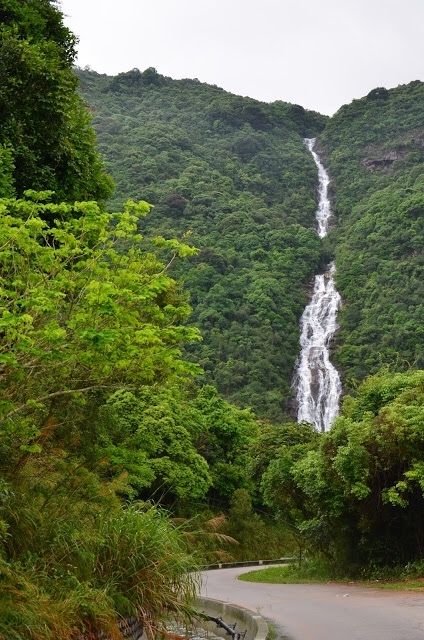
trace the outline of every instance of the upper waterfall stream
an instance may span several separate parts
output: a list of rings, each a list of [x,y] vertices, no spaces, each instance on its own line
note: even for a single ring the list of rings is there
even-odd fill
[[[337,328],[337,313],[341,300],[334,283],[335,264],[331,262],[324,274],[316,275],[311,299],[305,309],[300,322],[301,332],[300,342],[301,351],[294,381],[298,411],[297,421],[312,423],[320,431],[328,430],[338,413],[341,390],[341,383],[339,373],[329,360],[329,347],[333,336]],[[320,237],[325,237],[328,232],[331,209],[328,195],[329,177],[318,155],[314,150],[315,138],[305,139],[305,143],[312,155],[318,170],[319,186],[319,204],[316,214],[317,232]]]

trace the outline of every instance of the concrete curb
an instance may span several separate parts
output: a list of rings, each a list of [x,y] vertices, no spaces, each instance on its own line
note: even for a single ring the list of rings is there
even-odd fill
[[[229,603],[200,596],[196,598],[196,606],[200,611],[212,616],[221,618],[228,624],[236,624],[240,633],[246,631],[245,640],[266,640],[269,632],[269,628],[267,623],[264,618],[254,611]],[[228,639],[228,635],[213,622],[202,621],[202,627],[218,636]]]

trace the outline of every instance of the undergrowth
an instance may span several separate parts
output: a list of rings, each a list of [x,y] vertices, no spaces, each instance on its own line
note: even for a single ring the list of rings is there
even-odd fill
[[[386,589],[415,589],[424,590],[424,561],[422,560],[407,564],[403,566],[384,567],[370,566],[358,570],[354,567],[342,568],[338,566],[320,558],[310,558],[300,566],[296,564],[268,567],[266,569],[251,571],[239,576],[239,580],[252,582],[280,584],[343,582],[356,583]]]

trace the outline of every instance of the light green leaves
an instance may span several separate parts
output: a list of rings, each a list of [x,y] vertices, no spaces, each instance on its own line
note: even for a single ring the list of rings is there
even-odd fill
[[[129,203],[125,213],[112,216],[101,211],[97,203],[56,204],[47,202],[48,195],[31,192],[31,200],[1,200],[4,215],[0,218],[0,235],[3,241],[0,250],[2,313],[0,317],[0,357],[3,363],[3,388],[7,405],[3,417],[13,414],[13,427],[16,431],[16,447],[26,444],[27,426],[19,436],[19,417],[38,423],[49,410],[53,398],[67,397],[82,389],[114,389],[149,384],[179,376],[186,377],[198,372],[195,366],[182,360],[181,350],[185,342],[198,339],[198,331],[185,324],[190,308],[180,293],[176,282],[168,275],[166,266],[159,260],[154,246],[137,233],[138,220],[151,208],[147,203]],[[171,254],[171,260],[178,256],[191,255],[196,250],[177,241],[160,241],[164,257]],[[35,401],[37,406],[31,410],[28,401]]]

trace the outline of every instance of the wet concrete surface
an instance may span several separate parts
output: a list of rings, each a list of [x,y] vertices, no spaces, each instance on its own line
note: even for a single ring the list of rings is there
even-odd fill
[[[424,593],[386,591],[347,584],[276,585],[245,582],[237,580],[237,576],[249,570],[245,568],[233,568],[202,572],[202,596],[214,598],[252,609],[275,624],[278,636],[293,640],[424,640]]]

